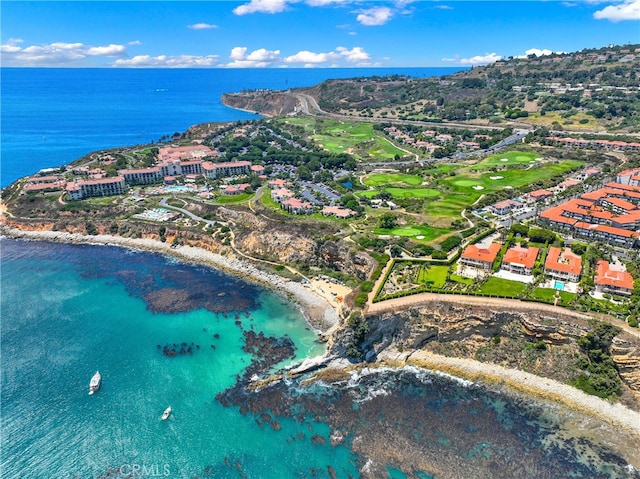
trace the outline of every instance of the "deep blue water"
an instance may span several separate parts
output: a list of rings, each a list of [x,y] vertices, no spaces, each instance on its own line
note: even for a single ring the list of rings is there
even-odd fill
[[[461,68],[332,69],[57,69],[4,68],[0,70],[1,106],[1,157],[0,187],[4,187],[21,177],[32,174],[40,169],[67,164],[95,150],[146,143],[157,140],[162,136],[184,131],[194,124],[258,118],[253,114],[227,108],[219,101],[223,93],[260,88],[279,90],[296,87],[312,86],[326,79],[376,75],[403,74],[419,77],[437,76],[456,72]]]

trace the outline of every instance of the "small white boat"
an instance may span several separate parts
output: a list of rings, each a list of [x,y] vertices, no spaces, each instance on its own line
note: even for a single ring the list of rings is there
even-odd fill
[[[172,411],[172,410],[171,406],[170,406],[166,408],[161,418],[163,421],[168,419]]]
[[[92,377],[90,381],[89,390],[89,395],[91,395],[99,389],[101,382],[101,376],[100,374],[97,370],[96,372]]]

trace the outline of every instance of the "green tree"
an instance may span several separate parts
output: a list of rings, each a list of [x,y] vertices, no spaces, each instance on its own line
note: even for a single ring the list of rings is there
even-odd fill
[[[397,225],[397,219],[395,215],[391,213],[384,213],[380,218],[380,227],[384,229],[392,229],[396,227]]]

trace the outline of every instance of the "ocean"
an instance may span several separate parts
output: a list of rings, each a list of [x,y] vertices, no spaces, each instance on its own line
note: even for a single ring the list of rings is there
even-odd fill
[[[454,73],[462,68],[435,68],[299,69],[58,69],[2,68],[0,72],[1,117],[0,146],[0,187],[6,187],[17,179],[42,169],[67,164],[95,150],[148,143],[200,123],[256,119],[257,115],[228,108],[219,101],[223,93],[262,88],[278,90],[312,86],[330,78],[347,78],[376,75],[404,74],[419,78]]]
[[[368,370],[345,379],[302,387],[302,378],[290,379],[256,393],[244,390],[247,379],[322,353],[326,350],[295,308],[276,294],[209,268],[182,263],[162,255],[108,246],[59,244],[0,239],[2,280],[1,297],[1,377],[2,422],[0,474],[3,479],[32,478],[253,478],[262,479],[387,477],[392,478],[591,478],[640,477],[607,442],[593,439],[616,431],[560,409],[500,394],[480,386],[412,368]],[[102,386],[93,396],[88,395],[89,380],[97,369],[102,374]],[[166,422],[159,419],[167,405],[174,411]]]
[[[254,478],[258,479],[345,478],[636,478],[640,476],[607,438],[618,433],[610,427],[552,405],[517,398],[470,383],[412,368],[364,371],[349,378],[303,386],[304,377],[288,379],[255,393],[245,390],[248,379],[323,353],[324,346],[296,308],[270,291],[206,267],[185,264],[161,255],[108,246],[55,244],[1,238],[0,243],[0,402],[0,478]],[[307,87],[327,78],[406,73],[422,76],[445,74],[447,69],[367,70],[80,70],[2,69],[2,186],[41,168],[64,164],[97,149],[147,142],[201,122],[248,119],[256,116],[226,108],[219,103],[220,93],[251,88]],[[88,381],[97,369],[104,377],[97,394],[88,396]],[[174,410],[167,422],[159,419],[167,405]]]

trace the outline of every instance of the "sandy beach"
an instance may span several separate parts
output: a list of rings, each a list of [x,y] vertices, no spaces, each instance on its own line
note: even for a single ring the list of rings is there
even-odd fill
[[[168,244],[156,240],[127,238],[109,235],[96,235],[92,236],[56,231],[26,231],[0,225],[0,233],[13,238],[29,240],[48,241],[64,243],[108,245],[167,254],[185,261],[209,266],[258,284],[264,285],[276,292],[284,295],[298,306],[308,323],[320,333],[326,334],[339,323],[339,305],[328,286],[323,286],[323,282],[317,281],[307,285],[286,279],[259,269],[247,262],[213,253],[201,248],[188,246],[172,247]]]

